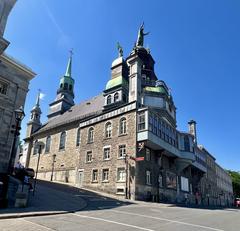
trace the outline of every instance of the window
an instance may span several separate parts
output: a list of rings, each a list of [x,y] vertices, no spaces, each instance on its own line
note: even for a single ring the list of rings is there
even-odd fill
[[[90,129],[89,127],[88,134],[88,143],[92,143],[94,140],[94,129],[92,126]]]
[[[69,90],[72,91],[72,85],[70,83],[69,88]]]
[[[120,136],[122,134],[126,134],[126,129],[127,129],[126,125],[127,127],[126,122],[126,118],[122,118],[120,119],[119,132]]]
[[[149,117],[149,131],[153,131],[153,118],[150,114]]]
[[[38,146],[36,145],[34,145],[33,150],[33,155],[36,155],[38,152]]]
[[[102,181],[107,182],[109,179],[109,169],[103,169],[102,174]]]
[[[3,115],[4,113],[4,111],[1,107],[0,110],[0,124],[2,121]]]
[[[118,158],[125,158],[126,154],[126,145],[120,145],[119,148],[119,153]]]
[[[65,149],[66,134],[66,132],[62,132],[60,136],[60,141],[59,148],[60,150]]]
[[[51,141],[51,137],[49,135],[46,139],[46,142],[45,153],[48,153],[50,150]]]
[[[123,94],[122,98],[123,102],[126,102],[127,100],[127,98],[125,94]]]
[[[4,82],[0,81],[0,94],[2,94],[6,95],[7,94],[7,90],[8,84]]]
[[[68,84],[66,83],[64,83],[64,90],[67,90],[68,88]]]
[[[88,151],[86,155],[86,161],[87,163],[92,162],[92,151]]]
[[[119,100],[119,93],[117,91],[114,95],[114,102],[120,101]]]
[[[126,178],[126,175],[125,168],[118,168],[117,171],[117,181],[122,182],[124,182]]]
[[[148,169],[146,172],[146,183],[147,185],[151,185],[151,173]]]
[[[103,159],[105,160],[109,160],[110,158],[110,147],[106,148],[104,148]]]
[[[105,136],[106,138],[110,138],[112,135],[112,126],[111,122],[107,122],[105,126]]]
[[[184,145],[185,151],[190,152],[190,145],[189,138],[186,134],[186,136],[184,136]]]
[[[158,181],[159,185],[159,187],[163,187],[163,176],[161,172],[159,175]]]
[[[92,180],[93,182],[97,182],[98,180],[98,170],[96,169],[94,169],[92,173]]]
[[[151,159],[151,150],[148,148],[146,148],[146,161],[150,161]]]
[[[79,146],[80,144],[80,128],[78,128],[77,131],[76,144],[76,146]]]
[[[138,129],[139,131],[144,130],[146,129],[145,122],[145,112],[141,112],[138,117]]]
[[[107,105],[112,103],[112,99],[111,95],[108,95],[107,100]]]

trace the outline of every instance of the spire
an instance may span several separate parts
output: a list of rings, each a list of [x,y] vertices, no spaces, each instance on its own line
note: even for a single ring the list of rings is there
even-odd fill
[[[36,106],[39,107],[40,105],[40,97],[41,91],[42,90],[38,89],[38,93],[36,101]]]
[[[72,60],[73,50],[72,49],[68,52],[70,52],[70,56],[68,62],[68,63],[65,75],[67,77],[71,77],[71,72],[72,64]]]

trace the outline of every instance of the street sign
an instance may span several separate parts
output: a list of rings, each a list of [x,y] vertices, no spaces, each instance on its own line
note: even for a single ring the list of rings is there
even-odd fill
[[[144,161],[144,157],[137,157],[136,156],[135,161]]]

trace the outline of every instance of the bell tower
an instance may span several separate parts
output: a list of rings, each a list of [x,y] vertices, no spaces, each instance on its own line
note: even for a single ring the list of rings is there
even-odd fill
[[[41,123],[40,118],[42,111],[41,113],[40,104],[40,91],[39,89],[39,93],[38,93],[35,106],[32,108],[31,112],[31,116],[29,122],[27,124],[27,130],[26,137],[29,137],[40,128],[42,124]]]
[[[67,68],[65,74],[60,80],[59,87],[57,91],[57,95],[54,101],[49,105],[50,107],[48,116],[49,120],[51,118],[62,114],[71,108],[74,104],[74,80],[72,77],[72,72],[71,74],[72,66],[72,51],[70,51],[70,56],[68,61]]]

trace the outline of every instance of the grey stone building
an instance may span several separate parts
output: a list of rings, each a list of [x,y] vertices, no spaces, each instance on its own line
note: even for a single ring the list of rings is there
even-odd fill
[[[30,167],[35,168],[40,157],[38,176],[42,179],[68,182],[77,186],[106,192],[128,198],[140,200],[150,200],[176,202],[200,203],[201,189],[201,179],[207,171],[206,162],[206,154],[197,146],[196,121],[189,121],[189,132],[182,132],[177,129],[176,109],[173,98],[165,82],[157,78],[154,69],[155,62],[149,50],[144,47],[144,29],[142,25],[138,33],[138,39],[129,56],[124,59],[122,49],[119,45],[119,57],[112,62],[111,69],[111,77],[102,93],[90,99],[75,105],[74,100],[74,80],[71,73],[72,57],[70,57],[65,75],[61,78],[56,98],[50,105],[48,120],[45,124],[41,125],[39,104],[36,104],[31,113],[31,118],[28,124],[27,136],[25,140],[28,147],[27,162]],[[38,140],[46,144],[39,157],[38,151],[33,144]]]
[[[29,82],[35,75],[35,73],[24,65],[14,59],[5,53],[4,52],[10,43],[7,40],[3,38],[5,28],[7,21],[8,16],[10,12],[16,1],[14,0],[1,0],[0,3],[0,69],[0,182],[6,183],[7,172],[9,165],[14,163],[14,156],[10,159],[12,149],[16,149],[16,147],[13,147],[13,142],[14,136],[11,132],[12,126],[16,124],[15,115],[14,111],[25,104],[26,95],[28,91]],[[2,192],[2,183],[0,186],[0,199]]]

